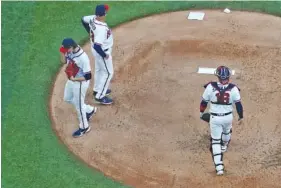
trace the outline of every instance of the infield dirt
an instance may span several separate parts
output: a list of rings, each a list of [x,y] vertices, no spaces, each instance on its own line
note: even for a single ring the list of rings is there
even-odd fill
[[[66,78],[62,68],[55,81],[50,105],[54,130],[65,145],[76,155],[90,166],[119,181],[137,188],[206,187],[210,188],[215,187],[281,187],[281,80],[281,18],[264,14],[234,11],[230,14],[226,14],[219,10],[202,10],[206,13],[204,21],[187,20],[186,16],[189,11],[168,13],[136,20],[113,29],[114,41],[113,58],[115,73],[111,86],[113,99],[115,103],[111,106],[99,106],[98,112],[91,121],[92,131],[80,138],[74,139],[71,135],[74,130],[78,128],[78,121],[74,107],[63,101],[63,95]],[[204,75],[196,73],[199,66],[214,68],[220,65],[226,65],[240,74],[232,76],[232,82],[237,84],[240,89],[245,112],[245,117],[243,125],[238,125],[236,119],[233,124],[233,134],[229,150],[224,156],[226,176],[216,178],[209,148],[209,126],[199,119],[199,107],[204,84],[217,78],[212,75]],[[91,59],[92,70],[94,70],[94,63],[89,44],[83,47]],[[92,96],[92,83],[85,100],[89,103],[95,105]]]

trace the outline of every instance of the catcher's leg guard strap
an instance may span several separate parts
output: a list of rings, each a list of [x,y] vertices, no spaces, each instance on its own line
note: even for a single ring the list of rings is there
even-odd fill
[[[211,138],[212,145],[213,144],[221,144],[221,139],[215,139]]]
[[[219,163],[214,165],[217,166],[215,167],[220,166],[224,167],[224,164],[223,163]]]
[[[220,170],[224,169],[223,160],[223,153],[221,151],[221,146],[222,142],[221,139],[216,139],[212,138],[211,144],[211,148],[210,148],[211,150],[213,161],[217,171]]]
[[[217,154],[213,154],[213,158],[215,156],[221,156],[222,154],[223,153],[219,153]]]
[[[231,131],[224,133],[226,132],[222,132],[223,135],[227,135],[232,133],[232,129],[229,130]]]
[[[227,133],[221,133],[224,135],[229,135],[231,133],[229,132]]]

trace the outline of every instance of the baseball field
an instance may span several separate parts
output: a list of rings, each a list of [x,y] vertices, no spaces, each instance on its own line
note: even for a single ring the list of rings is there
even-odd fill
[[[190,2],[107,2],[111,8],[106,20],[113,29],[117,47],[114,62],[116,62],[116,75],[112,83],[113,96],[117,103],[110,107],[103,107],[92,121],[93,130],[87,136],[77,139],[72,139],[71,134],[77,126],[75,111],[61,100],[65,79],[62,73],[58,50],[64,37],[71,37],[82,44],[90,57],[87,34],[81,24],[81,16],[92,14],[96,5],[104,2],[2,2],[2,128],[2,187],[9,188],[81,188],[142,187],[206,187],[211,181],[213,187],[224,185],[230,187],[280,187],[281,157],[280,101],[281,41],[281,2],[254,1],[242,2],[226,2],[198,1]],[[192,70],[198,65],[216,66],[218,63],[224,63],[240,71],[240,77],[233,77],[234,81],[240,85],[245,102],[245,121],[243,126],[234,130],[233,149],[226,156],[226,164],[229,169],[229,174],[221,179],[216,179],[212,173],[213,168],[208,146],[208,126],[196,119],[198,114],[203,82],[207,82],[214,78],[207,76],[200,77]],[[193,22],[188,24],[185,16],[190,9],[198,9],[206,11],[206,22]],[[176,13],[158,15],[145,19],[138,19],[147,16],[171,11]],[[221,11],[227,7],[235,12],[226,15]],[[150,32],[158,37],[146,36],[145,32]],[[166,57],[161,63],[156,63],[160,57]],[[154,53],[143,52],[143,47]],[[193,101],[184,106],[186,99]],[[169,27],[168,19],[175,23]],[[132,55],[129,57],[121,56],[122,53]],[[162,115],[152,116],[153,112]],[[87,100],[92,100],[89,93]],[[183,63],[189,63],[182,68]],[[179,126],[183,121],[185,126]],[[117,26],[125,22],[130,23]],[[184,33],[180,28],[186,29]],[[257,13],[244,12],[252,11]]]

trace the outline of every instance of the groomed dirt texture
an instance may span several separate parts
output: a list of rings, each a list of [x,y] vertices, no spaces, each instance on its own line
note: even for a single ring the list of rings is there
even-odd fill
[[[263,14],[235,11],[227,15],[219,10],[203,10],[206,14],[203,21],[188,20],[186,16],[190,11],[177,12],[158,15],[137,20],[123,25],[113,30],[115,40],[113,55],[115,74],[111,86],[112,94],[115,104],[111,106],[99,106],[98,112],[91,121],[92,131],[83,137],[76,139],[72,138],[71,133],[78,128],[77,116],[74,107],[62,101],[66,77],[62,69],[55,82],[50,105],[54,130],[67,147],[89,165],[101,171],[106,175],[131,186],[139,188],[148,188],[209,187],[254,187],[281,187],[281,74],[281,18]],[[232,81],[240,87],[245,113],[245,119],[243,125],[238,125],[236,111],[233,126],[233,134],[229,150],[224,156],[226,175],[222,177],[216,177],[209,149],[209,126],[199,119],[199,107],[204,84],[217,78],[212,75],[197,74],[198,67],[207,67],[214,68],[220,65],[225,65],[238,72],[232,77]],[[91,83],[86,101],[94,105]],[[90,46],[86,44],[85,49],[91,59]],[[92,68],[94,71],[94,62],[92,58]]]

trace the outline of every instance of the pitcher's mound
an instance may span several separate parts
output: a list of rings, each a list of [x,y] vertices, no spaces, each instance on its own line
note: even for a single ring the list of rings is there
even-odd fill
[[[218,10],[214,11],[205,10],[206,15],[203,21],[187,20],[188,11],[163,14],[134,21],[123,25],[113,30],[114,42],[113,58],[115,71],[114,79],[111,84],[112,96],[115,102],[113,106],[99,106],[99,111],[91,121],[92,131],[83,137],[76,139],[72,138],[71,133],[79,126],[75,110],[72,106],[63,101],[63,94],[66,77],[62,70],[58,76],[54,86],[51,108],[53,119],[53,125],[58,135],[71,151],[91,166],[102,171],[106,175],[135,187],[220,187],[277,187],[281,185],[281,146],[280,142],[281,136],[281,84],[280,80],[281,64],[281,19],[273,16],[255,13],[240,12],[236,11],[226,14]],[[199,120],[199,106],[204,84],[216,79],[213,75],[197,74],[198,67],[204,67],[215,68],[220,65],[225,65],[238,72],[232,77],[232,81],[240,87],[245,111],[244,125],[233,124],[233,136],[229,150],[224,156],[225,167],[227,171],[225,177],[216,177],[209,148],[209,128],[207,124]],[[86,101],[93,105],[91,84]],[[86,44],[85,50],[92,59],[90,46]],[[94,61],[91,67],[94,71]]]

